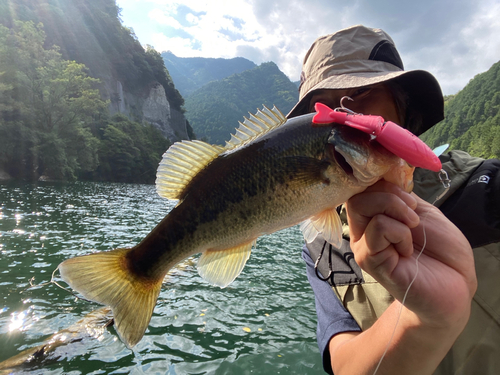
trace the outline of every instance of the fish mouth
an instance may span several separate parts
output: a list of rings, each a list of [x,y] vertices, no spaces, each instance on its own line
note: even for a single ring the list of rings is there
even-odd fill
[[[341,127],[333,129],[328,141],[332,147],[331,152],[331,156],[335,161],[339,168],[352,183],[364,186],[368,186],[376,182],[378,178],[377,157],[374,153],[378,155],[379,151],[370,142],[370,135],[357,130],[346,127]]]
[[[364,186],[368,186],[376,182],[379,175],[371,173],[366,167],[368,160],[361,153],[353,153],[336,146],[333,154],[338,165],[344,172],[351,181]]]
[[[337,148],[335,148],[333,152],[333,154],[334,158],[338,165],[344,172],[347,176],[354,176],[354,171],[352,167],[342,153],[337,150]]]

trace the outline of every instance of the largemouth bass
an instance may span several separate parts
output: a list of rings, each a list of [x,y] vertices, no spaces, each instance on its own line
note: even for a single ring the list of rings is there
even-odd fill
[[[306,241],[311,241],[320,233],[331,243],[340,243],[342,228],[335,208],[383,177],[409,191],[413,169],[364,133],[342,125],[314,127],[312,123],[313,113],[288,120],[275,108],[266,108],[245,120],[225,147],[212,145],[199,141],[182,141],[171,146],[164,155],[157,173],[157,191],[162,197],[180,201],[151,232],[137,245],[130,249],[119,249],[68,259],[59,265],[61,277],[74,289],[87,298],[111,307],[117,332],[127,346],[132,347],[140,341],[149,323],[165,274],[177,263],[194,254],[201,253],[197,266],[200,275],[210,283],[223,287],[227,286],[240,274],[258,237],[301,223]]]

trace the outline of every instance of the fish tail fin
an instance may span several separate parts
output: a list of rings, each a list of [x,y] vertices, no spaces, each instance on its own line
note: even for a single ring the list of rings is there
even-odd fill
[[[111,307],[115,323],[116,330],[123,342],[130,348],[136,345],[142,338],[148,326],[162,285],[163,277],[153,280],[136,275],[128,269],[126,255],[132,249],[117,249],[112,251],[102,252],[68,259],[59,265],[60,274],[63,280],[86,298]]]

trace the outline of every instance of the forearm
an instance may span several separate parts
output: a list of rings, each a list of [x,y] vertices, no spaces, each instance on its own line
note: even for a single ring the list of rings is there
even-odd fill
[[[422,323],[414,313],[404,307],[398,322],[401,304],[396,300],[375,323],[372,327],[361,333],[348,333],[340,334],[332,338],[329,345],[332,367],[334,375],[353,374],[373,374],[386,349],[388,350],[376,374],[382,375],[391,374],[432,374],[449,350],[467,322],[470,311],[463,311],[463,318],[448,325],[431,325]],[[393,330],[398,320],[396,331]]]

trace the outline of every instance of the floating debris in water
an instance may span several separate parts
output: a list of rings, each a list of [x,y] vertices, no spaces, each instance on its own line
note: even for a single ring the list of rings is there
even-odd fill
[[[15,368],[27,368],[30,366],[39,366],[45,361],[56,360],[61,356],[62,352],[57,353],[56,349],[62,346],[81,341],[87,337],[93,337],[100,341],[103,339],[104,332],[108,326],[113,324],[111,310],[108,306],[93,311],[77,322],[69,327],[58,332],[48,338],[39,346],[27,349],[4,361],[0,362],[0,374],[5,370],[11,370]],[[24,311],[18,314],[13,314],[13,322],[8,330],[20,329],[20,325],[27,315]]]

